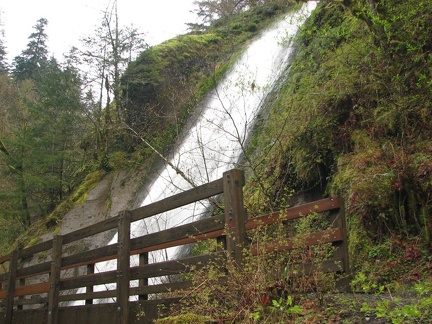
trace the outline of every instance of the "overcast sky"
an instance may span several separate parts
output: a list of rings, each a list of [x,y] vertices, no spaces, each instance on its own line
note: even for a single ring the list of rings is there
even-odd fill
[[[35,31],[33,27],[40,18],[45,18],[49,21],[46,30],[48,37],[48,49],[57,59],[62,60],[62,54],[67,52],[73,46],[80,46],[79,37],[94,35],[95,26],[100,25],[102,13],[114,0],[0,0],[0,18],[5,34],[5,44],[10,60],[22,52],[26,48],[30,34]],[[140,31],[146,34],[145,39],[150,45],[154,45],[162,41],[186,32],[186,23],[195,21],[195,15],[189,12],[193,9],[193,0],[117,0],[120,23],[120,27],[133,25]]]

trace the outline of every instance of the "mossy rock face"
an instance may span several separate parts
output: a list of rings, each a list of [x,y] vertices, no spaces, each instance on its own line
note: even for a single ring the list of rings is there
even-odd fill
[[[277,99],[259,133],[254,134],[254,160],[261,163],[254,168],[255,177],[245,186],[247,196],[259,202],[256,208],[269,205],[276,209],[291,190],[302,193],[311,188],[318,188],[323,195],[339,195],[345,199],[351,250],[357,269],[371,254],[367,250],[372,246],[385,242],[393,236],[404,241],[416,236],[426,246],[432,246],[432,210],[430,202],[432,191],[431,135],[432,131],[431,113],[432,99],[432,66],[431,61],[432,27],[432,3],[419,0],[379,2],[375,11],[357,1],[346,7],[347,3],[321,2],[301,30],[286,81],[282,86]]]
[[[274,18],[288,8],[296,7],[292,2],[284,5],[258,6],[253,9],[235,16],[225,18],[212,24],[205,32],[196,32],[176,37],[142,52],[136,60],[130,63],[122,79],[123,89],[123,96],[126,108],[126,123],[137,131],[143,130],[148,134],[154,132],[160,134],[161,130],[173,126],[178,127],[179,119],[187,117],[191,109],[227,70],[246,42],[252,38],[263,28],[270,24]]]
[[[189,313],[185,314],[183,314],[176,316],[172,316],[156,320],[155,323],[158,324],[200,324],[211,323],[212,321],[210,317]]]
[[[179,122],[179,118],[188,102],[193,102],[196,95],[197,85],[205,78],[214,76],[219,67],[221,48],[221,39],[217,34],[210,33],[208,34],[179,36],[143,52],[137,59],[129,65],[122,82],[125,86],[124,95],[127,101],[126,122],[137,131],[144,131],[148,134],[153,132],[160,133],[160,129],[165,129]]]

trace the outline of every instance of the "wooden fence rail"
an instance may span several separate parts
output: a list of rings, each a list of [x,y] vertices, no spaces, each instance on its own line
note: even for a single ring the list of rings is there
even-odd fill
[[[247,231],[279,222],[292,220],[327,211],[336,211],[337,215],[332,218],[332,228],[308,235],[303,244],[312,245],[331,242],[335,247],[334,257],[326,262],[327,271],[349,273],[344,211],[338,198],[328,198],[248,220],[243,202],[244,173],[239,170],[232,170],[224,173],[223,178],[137,209],[122,212],[117,216],[85,228],[63,235],[57,235],[52,239],[24,249],[12,251],[11,255],[0,257],[0,262],[7,271],[0,275],[1,290],[0,295],[4,309],[0,323],[94,323],[147,323],[157,316],[157,305],[174,303],[178,298],[166,296],[167,292],[178,291],[192,286],[191,280],[157,280],[151,285],[149,279],[180,275],[199,268],[220,257],[216,253],[184,257],[180,259],[149,263],[149,253],[155,251],[211,239],[222,241],[227,253],[241,266]],[[131,239],[131,223],[222,194],[225,213]],[[72,253],[67,251],[66,247],[99,234],[117,229],[119,242],[90,250]],[[293,249],[293,238],[276,242],[266,242],[264,246],[249,245],[251,254],[255,255],[262,251],[272,252]],[[100,262],[116,260],[115,268],[102,272],[96,272],[95,266]],[[130,265],[130,256],[137,256],[138,265]],[[95,289],[101,285],[113,285],[107,290]],[[45,257],[48,261],[34,262]],[[136,301],[131,301],[131,296],[135,296]],[[137,316],[144,311],[146,316]]]

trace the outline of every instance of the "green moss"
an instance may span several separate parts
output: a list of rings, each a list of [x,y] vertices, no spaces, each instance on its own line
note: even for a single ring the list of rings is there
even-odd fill
[[[432,225],[430,201],[431,187],[431,127],[430,109],[432,98],[432,84],[425,85],[425,76],[430,79],[432,71],[430,57],[431,32],[426,22],[432,18],[432,5],[418,0],[409,3],[397,1],[381,2],[375,14],[369,7],[362,8],[367,15],[359,18],[348,8],[334,2],[321,3],[301,30],[295,55],[283,86],[268,118],[255,136],[252,161],[257,161],[252,167],[256,176],[247,183],[245,197],[258,203],[247,202],[251,206],[256,205],[277,207],[291,189],[302,192],[315,188],[323,194],[341,195],[346,201],[351,253],[354,269],[371,258],[371,247],[397,235],[405,239],[422,236],[425,244],[430,246]],[[415,26],[420,26],[417,37],[408,36],[407,31],[414,33]],[[361,6],[360,2],[355,2],[355,6]]]
[[[211,323],[213,322],[210,317],[189,313],[185,314],[183,314],[176,316],[172,316],[160,319],[158,319],[154,322],[157,324],[200,324]]]

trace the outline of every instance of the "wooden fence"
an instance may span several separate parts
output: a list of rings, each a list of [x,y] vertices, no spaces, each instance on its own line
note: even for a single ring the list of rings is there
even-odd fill
[[[11,255],[0,258],[0,263],[6,271],[0,277],[1,286],[0,297],[4,310],[0,319],[1,323],[146,323],[157,317],[157,305],[168,305],[178,300],[163,293],[176,291],[190,287],[193,283],[189,280],[161,281],[151,284],[148,279],[185,273],[203,266],[216,257],[213,253],[149,264],[149,252],[211,239],[221,240],[228,254],[241,266],[247,231],[279,222],[293,220],[316,213],[333,211],[332,228],[308,235],[304,240],[305,246],[331,242],[335,248],[333,257],[325,262],[323,270],[349,274],[346,240],[345,221],[340,200],[336,198],[329,198],[290,208],[284,211],[247,219],[243,201],[244,174],[239,170],[232,170],[224,173],[223,178],[137,209],[122,212],[117,216],[95,224],[24,249],[12,251]],[[134,238],[130,237],[131,223],[183,206],[213,197],[219,197],[222,193],[224,213],[187,224]],[[104,232],[118,231],[118,242],[91,250],[72,253],[65,248]],[[293,249],[293,239],[286,239],[278,242],[267,242],[262,248],[270,252]],[[96,273],[95,263],[117,259],[115,270]],[[111,290],[96,291],[95,286],[115,283]],[[129,258],[133,255],[139,259],[139,265],[131,266]],[[249,245],[252,254],[257,254],[260,249],[255,245]],[[81,301],[81,306],[71,306],[71,302]],[[27,262],[48,257],[49,261]],[[112,299],[109,304],[105,299]],[[137,283],[131,286],[133,280]]]

